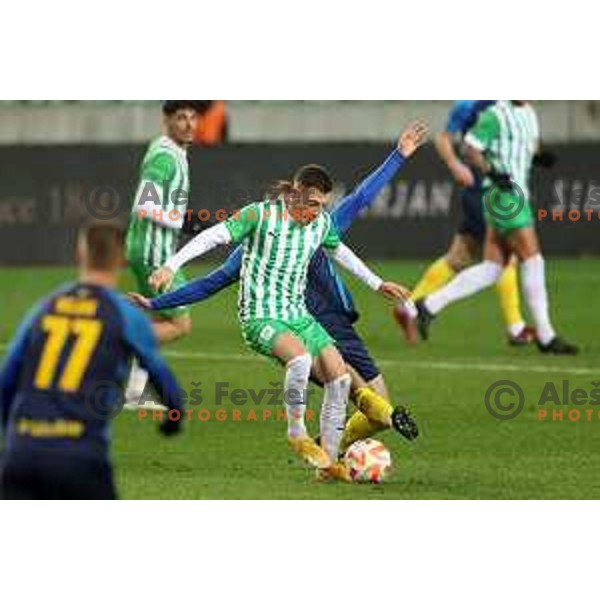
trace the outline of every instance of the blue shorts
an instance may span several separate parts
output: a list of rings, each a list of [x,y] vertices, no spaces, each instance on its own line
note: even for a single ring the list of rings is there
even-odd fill
[[[485,239],[487,227],[483,207],[482,191],[480,185],[463,190],[461,195],[462,213],[462,220],[458,230],[458,234],[469,235],[476,239],[478,242],[483,243]]]
[[[356,370],[361,377],[368,383],[377,378],[381,373],[367,349],[364,342],[358,334],[355,329],[352,322],[344,316],[342,317],[330,316],[326,318],[318,318],[319,322],[334,340],[337,348],[342,356],[345,362]]]

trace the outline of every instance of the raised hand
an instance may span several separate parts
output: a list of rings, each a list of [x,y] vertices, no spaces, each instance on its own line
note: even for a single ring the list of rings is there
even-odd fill
[[[430,133],[427,124],[422,121],[416,121],[409,126],[401,135],[398,144],[398,149],[406,159],[414,154],[418,148],[422,146],[428,139]]]

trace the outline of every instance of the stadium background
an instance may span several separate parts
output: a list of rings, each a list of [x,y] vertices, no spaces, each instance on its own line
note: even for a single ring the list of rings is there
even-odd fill
[[[147,143],[158,131],[158,104],[153,102],[95,102],[1,103],[0,109],[0,264],[67,264],[71,259],[73,230],[82,217],[90,212],[104,215],[117,213],[126,218],[139,164]],[[438,102],[228,102],[228,144],[194,149],[191,154],[192,208],[203,209],[233,208],[255,199],[272,180],[289,176],[299,164],[316,161],[329,167],[337,181],[340,195],[379,163],[404,124],[418,116],[430,123],[435,132],[441,128],[450,103]],[[598,218],[588,222],[584,214],[577,223],[568,218],[569,210],[600,210],[600,184],[596,175],[600,170],[600,102],[541,102],[539,108],[544,139],[560,158],[556,170],[535,176],[535,202],[550,215],[539,224],[547,255],[576,257],[600,252],[600,237],[595,234]],[[375,206],[353,230],[351,240],[369,258],[424,258],[444,250],[453,234],[452,226],[459,218],[454,186],[443,164],[430,146],[383,192]],[[552,210],[563,213],[563,221],[551,219]],[[22,244],[22,240],[35,238],[36,244]]]
[[[598,378],[597,317],[593,293],[598,287],[599,221],[561,221],[546,220],[540,224],[548,265],[549,286],[557,322],[567,336],[583,346],[582,356],[572,359],[542,358],[536,349],[509,350],[504,339],[494,295],[490,291],[455,308],[436,326],[433,343],[407,350],[380,300],[354,283],[350,284],[363,314],[360,330],[383,369],[396,400],[410,403],[424,433],[417,446],[409,447],[392,434],[385,437],[399,466],[391,482],[380,489],[307,485],[307,473],[288,456],[281,422],[236,423],[212,421],[190,425],[190,433],[174,445],[154,437],[152,422],[137,423],[127,414],[116,421],[115,452],[122,495],[133,498],[600,498],[597,474],[600,469],[600,417],[591,422],[538,421],[536,400],[547,381],[588,390]],[[0,102],[0,303],[4,313],[0,328],[0,354],[33,302],[73,275],[72,260],[75,227],[106,192],[107,207],[125,216],[146,143],[159,132],[159,102]],[[417,116],[430,122],[435,132],[442,127],[450,102],[228,102],[228,144],[192,150],[192,202],[195,209],[231,208],[253,198],[272,180],[287,176],[301,163],[322,162],[333,171],[341,194],[384,159],[403,125]],[[431,147],[426,147],[353,230],[351,244],[389,278],[413,285],[429,261],[445,250],[459,216],[450,178]],[[600,102],[538,102],[544,138],[560,157],[555,170],[535,176],[535,204],[550,210],[600,210]],[[249,353],[241,341],[235,316],[235,290],[231,290],[194,309],[194,334],[165,351],[185,389],[201,381],[207,410],[213,408],[210,391],[217,381],[232,381],[232,387],[251,389],[280,378],[278,369]],[[514,380],[523,388],[528,402],[520,418],[499,423],[487,413],[483,400],[487,389],[497,380]],[[205,272],[207,265],[197,265],[191,274]]]

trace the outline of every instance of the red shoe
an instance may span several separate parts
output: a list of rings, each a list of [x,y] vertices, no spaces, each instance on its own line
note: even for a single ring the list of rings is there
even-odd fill
[[[533,327],[526,325],[518,336],[509,336],[509,345],[515,347],[520,347],[528,345],[533,343],[537,341],[537,335],[536,331]]]
[[[407,344],[413,346],[417,344],[418,340],[418,335],[416,321],[409,316],[405,308],[401,305],[397,305],[393,310],[393,316],[396,322],[402,329]]]

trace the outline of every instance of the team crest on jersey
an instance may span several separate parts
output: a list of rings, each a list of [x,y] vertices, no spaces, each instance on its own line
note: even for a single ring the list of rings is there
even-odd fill
[[[272,326],[268,325],[262,329],[259,337],[261,341],[266,342],[270,342],[276,333],[276,331]]]

